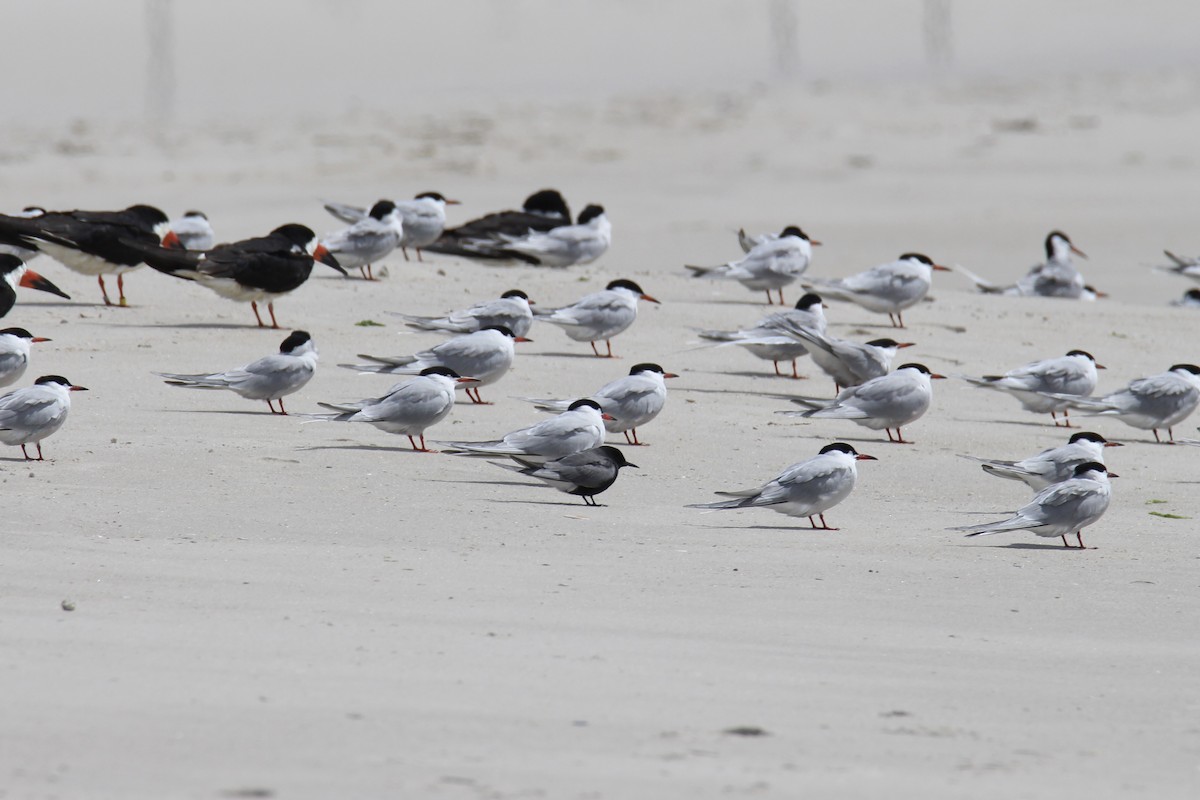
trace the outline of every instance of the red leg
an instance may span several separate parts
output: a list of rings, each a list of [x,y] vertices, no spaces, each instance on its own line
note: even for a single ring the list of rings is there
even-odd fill
[[[252,308],[255,314],[258,326],[261,327],[265,327],[260,315],[258,309],[256,301],[252,301]]]
[[[119,295],[119,304],[122,308],[127,306],[127,301],[123,289],[123,274],[118,274],[117,280]]]
[[[1158,432],[1156,428],[1151,430],[1153,431],[1156,441],[1156,443],[1161,443],[1161,440],[1158,433]]]
[[[267,399],[268,404],[270,411],[270,413],[275,414],[277,413],[274,407],[273,402],[271,399]]]
[[[21,447],[25,460],[33,460],[28,454],[25,444],[22,444]]]
[[[1061,537],[1064,547],[1069,548],[1070,548],[1070,546],[1068,542],[1067,543],[1066,535],[1062,533]]]
[[[40,441],[36,443],[38,455],[37,461],[44,461],[44,457],[42,451]]]
[[[405,261],[410,261],[409,255],[408,255],[406,247],[402,246],[401,248]],[[420,253],[419,249],[418,251],[417,250],[418,254]]]
[[[596,347],[596,345],[594,341],[590,342],[590,343],[594,352],[594,353],[597,357],[601,357],[600,353]]]
[[[1063,413],[1064,417],[1063,425],[1067,428],[1071,428],[1072,427],[1070,423],[1069,416],[1069,409],[1064,409]]]
[[[792,359],[792,379],[799,379],[800,377],[798,373],[797,364],[796,359]]]
[[[1175,444],[1173,436],[1173,428],[1168,428],[1169,439],[1169,443],[1171,444]]]
[[[779,298],[779,302],[782,307],[785,304],[783,290],[781,286],[778,290]]]
[[[272,320],[272,328],[279,329],[280,327],[277,323],[273,308],[273,302],[268,302],[268,309],[270,316]]]
[[[606,356],[608,358],[614,358],[611,346],[611,340],[606,340],[607,353]]]
[[[633,439],[632,444],[639,447],[642,443],[639,441],[637,433],[636,428],[632,428],[631,431]]]
[[[105,305],[110,306],[113,305],[107,294],[105,283],[102,275],[98,275],[98,282],[102,292],[103,298]]]
[[[779,368],[778,362],[777,361],[773,361],[774,368],[776,376],[782,376],[782,374]]]
[[[288,415],[285,409],[284,404],[282,397],[278,399],[279,406],[281,415]]]
[[[773,305],[774,303],[773,298],[769,289],[767,290],[766,291],[766,295],[768,299],[768,303],[769,305]]]
[[[1076,536],[1077,536],[1077,540],[1079,544],[1079,549],[1086,549],[1084,544],[1082,541],[1081,531],[1077,531]]]
[[[418,261],[423,263],[423,259],[422,252],[420,248],[416,248],[417,258]]]

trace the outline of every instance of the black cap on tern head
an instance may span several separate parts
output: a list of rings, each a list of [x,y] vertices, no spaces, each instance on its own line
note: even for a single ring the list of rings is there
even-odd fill
[[[1072,435],[1069,440],[1069,443],[1073,444],[1079,441],[1088,441],[1103,444],[1108,442],[1102,435],[1094,432],[1086,431],[1084,432],[1079,432]]]
[[[517,297],[527,300],[529,299],[527,294],[521,290],[517,289],[513,289],[505,292],[501,295],[501,299],[505,299]]]
[[[415,199],[431,199],[445,202],[446,198],[441,194],[437,192],[424,192],[415,196]]]
[[[618,279],[612,281],[605,286],[606,290],[625,289],[636,293],[640,295],[644,294],[644,290],[634,281],[626,279]]]
[[[930,375],[934,374],[925,365],[913,362],[915,363],[907,363],[898,367],[897,370],[910,369],[914,369],[925,374]]]
[[[184,218],[201,218],[207,220],[208,218],[206,214],[198,210],[187,210],[183,215]]]
[[[883,348],[898,348],[901,344],[890,338],[887,337],[873,340],[865,343],[871,346]]]
[[[923,254],[910,252],[902,254],[899,258],[899,260],[917,260],[930,266],[934,266],[934,262],[927,256]]]
[[[8,335],[20,338],[29,339],[31,340],[35,337],[28,330],[20,327],[11,327],[0,330],[0,335]]]
[[[509,338],[516,338],[515,334],[509,327],[501,325],[490,325],[482,328],[479,330],[492,330],[497,331]]]
[[[852,446],[846,443],[840,442],[836,442],[822,447],[819,453],[823,454],[831,452],[841,452],[850,455],[858,455],[856,449]]]
[[[645,372],[653,372],[663,374],[665,374],[665,370],[658,364],[650,362],[635,364],[629,371],[629,375],[634,375]]]
[[[1081,356],[1085,357],[1091,361],[1095,363],[1095,358],[1091,354],[1086,351],[1080,350],[1072,350],[1066,353],[1067,356]]]
[[[278,236],[283,238],[295,245],[304,248],[308,246],[316,237],[314,232],[308,227],[301,224],[294,223],[290,223],[278,227],[271,232],[271,236]]]
[[[45,208],[37,205],[31,205],[23,208],[22,213],[29,216],[39,216],[43,215],[47,212]]]
[[[603,445],[595,449],[609,457],[617,468],[628,466],[628,467],[639,468],[637,465],[627,461],[622,451],[615,447],[608,445]]]
[[[781,237],[792,236],[798,237],[807,241],[811,238],[806,234],[797,226],[786,226],[780,234]]]
[[[1195,375],[1200,375],[1200,367],[1192,364],[1176,364],[1171,367],[1169,371],[1185,371]]]
[[[795,310],[807,310],[815,306],[820,306],[823,302],[822,298],[818,295],[810,292],[802,296],[797,302],[795,306]]]
[[[1091,461],[1077,465],[1074,470],[1073,474],[1076,478],[1082,476],[1089,472],[1098,472],[1106,474],[1110,474],[1104,464],[1095,461]],[[1114,473],[1111,477],[1117,477]]]
[[[556,189],[544,189],[531,194],[525,201],[523,207],[525,212],[546,215],[554,215],[569,220],[570,216],[569,208],[564,198]]]
[[[578,224],[585,224],[598,217],[604,214],[605,210],[602,206],[595,204],[589,204],[579,215],[578,220]]]
[[[423,376],[436,375],[440,375],[457,380],[460,376],[457,372],[445,366],[434,366],[428,367],[420,371],[419,375]]]
[[[1056,238],[1060,238],[1064,240],[1069,244],[1072,242],[1066,234],[1059,230],[1052,230],[1046,237],[1044,243],[1044,247],[1049,258],[1053,255],[1053,240]]]
[[[1193,288],[1187,290],[1183,296],[1191,300],[1195,300],[1200,301],[1200,288]]]
[[[311,340],[311,336],[308,332],[301,330],[295,330],[280,344],[280,353],[290,353]]]
[[[574,401],[568,408],[568,410],[575,410],[584,407],[590,407],[600,411],[601,407],[597,402],[589,398],[585,398]]]
[[[381,220],[396,209],[395,203],[389,200],[385,200],[381,199],[373,205],[369,212],[370,217],[377,220]]]
[[[125,212],[147,227],[147,228],[153,228],[170,220],[165,213],[156,207],[141,204],[128,207]]]
[[[70,387],[72,384],[69,380],[62,376],[58,375],[47,375],[36,378],[35,385],[54,384]]]

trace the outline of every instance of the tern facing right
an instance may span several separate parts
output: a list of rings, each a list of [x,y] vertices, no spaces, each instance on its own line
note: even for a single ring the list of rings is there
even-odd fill
[[[516,288],[505,292],[499,299],[481,302],[461,311],[454,311],[442,317],[417,316],[398,314],[406,320],[408,327],[424,330],[433,330],[456,333],[469,333],[491,326],[505,326],[518,337],[526,337],[532,325],[533,315],[530,307],[532,303],[526,293]]]
[[[1160,428],[1167,428],[1170,443],[1174,442],[1173,427],[1192,413],[1200,403],[1200,368],[1192,364],[1175,364],[1166,372],[1133,381],[1124,389],[1099,398],[1079,397],[1057,394],[1048,395],[1053,398],[1066,399],[1072,407],[1085,411],[1092,416],[1113,416],[1134,428],[1152,430],[1157,442],[1162,442],[1158,432]]]
[[[70,391],[88,391],[85,387],[74,385],[64,377],[55,375],[38,377],[33,386],[21,388],[0,396],[0,442],[13,446],[20,446],[26,460],[44,461],[40,442],[59,430],[66,421],[71,406]],[[27,444],[36,444],[38,457],[33,459],[26,450]]]
[[[943,375],[932,373],[925,365],[910,363],[901,366],[894,372],[842,390],[833,401],[794,397],[793,402],[810,406],[810,410],[802,412],[780,411],[783,415],[818,418],[849,419],[872,430],[884,429],[891,443],[911,443],[903,438],[901,427],[919,419],[929,408],[932,398],[931,379],[945,379]],[[892,429],[896,430],[896,438],[892,437]]]
[[[535,313],[535,319],[560,326],[569,338],[575,341],[589,341],[596,356],[612,358],[611,338],[629,328],[637,318],[639,299],[658,304],[658,300],[646,294],[637,283],[626,279],[619,279],[609,282],[604,290],[586,295],[572,305]],[[607,355],[602,356],[596,346],[598,340],[605,340],[607,347]]]
[[[1194,288],[1188,290],[1179,298],[1171,302],[1171,305],[1190,308],[1200,308],[1200,289]]]
[[[986,472],[997,477],[1021,481],[1036,491],[1070,478],[1078,465],[1091,462],[1104,464],[1103,452],[1105,448],[1123,446],[1118,442],[1111,442],[1095,432],[1079,432],[1070,437],[1068,444],[1045,450],[1035,455],[1019,461],[1006,461],[963,456],[968,459],[981,462],[981,468]]]
[[[593,496],[603,492],[614,483],[622,467],[639,468],[636,464],[627,461],[619,448],[603,445],[542,463],[527,463],[518,458],[519,465],[490,462],[497,466],[537,479],[559,491],[582,497],[585,505],[598,506]]]
[[[984,376],[980,378],[957,376],[977,387],[994,389],[1011,395],[1019,401],[1024,409],[1036,413],[1050,413],[1056,426],[1060,425],[1056,412],[1063,412],[1063,426],[1071,427],[1069,420],[1069,401],[1049,396],[1045,393],[1083,397],[1090,395],[1098,381],[1097,370],[1106,368],[1097,363],[1090,353],[1080,350],[1071,350],[1065,356],[1032,362],[1008,371],[1002,376]]]
[[[359,357],[375,362],[371,364],[342,364],[338,366],[366,373],[389,374],[417,374],[430,366],[445,366],[460,375],[475,378],[474,385],[466,389],[468,397],[476,404],[485,404],[479,393],[479,387],[497,382],[511,367],[515,356],[514,343],[532,341],[526,338],[517,336],[505,326],[490,326],[481,330],[451,338],[416,354],[392,357],[382,357],[359,353]]]
[[[701,330],[698,335],[703,339],[741,346],[757,358],[773,361],[776,376],[784,376],[779,367],[780,361],[792,361],[792,378],[800,378],[795,360],[809,352],[808,347],[794,336],[790,335],[788,331],[802,328],[824,333],[827,323],[824,313],[822,300],[817,294],[807,293],[800,299],[792,310],[776,312],[761,319],[751,327],[734,331],[710,330]]]
[[[605,435],[604,421],[606,417],[596,400],[580,399],[571,404],[568,410],[534,425],[508,433],[502,439],[482,442],[438,442],[448,447],[445,453],[474,456],[507,455],[523,463],[540,463],[601,446]]]
[[[743,259],[715,267],[684,266],[696,277],[704,277],[735,280],[752,291],[766,291],[769,305],[774,303],[771,290],[778,290],[780,306],[784,304],[783,288],[798,279],[809,267],[812,257],[812,246],[821,244],[809,238],[798,226],[788,226],[778,237],[768,238],[754,245]]]
[[[667,394],[665,379],[679,377],[673,373],[667,373],[657,363],[642,363],[632,367],[627,376],[608,383],[589,397],[599,403],[603,412],[611,417],[605,421],[606,430],[611,433],[623,433],[629,445],[641,445],[637,435],[637,428],[653,420],[661,411],[665,405]],[[571,404],[570,400],[522,398],[532,403],[540,410],[559,412],[566,410]]]
[[[1099,462],[1086,462],[1075,467],[1071,478],[1048,486],[1039,491],[1032,500],[1007,519],[978,525],[952,527],[947,530],[967,531],[969,537],[1018,530],[1029,530],[1042,537],[1061,536],[1064,547],[1071,548],[1066,538],[1068,534],[1075,533],[1080,549],[1086,549],[1082,540],[1082,529],[1098,521],[1108,508],[1111,496],[1110,478],[1118,477]]]
[[[856,461],[877,460],[874,456],[859,453],[849,444],[838,442],[823,447],[816,456],[790,466],[774,479],[757,489],[716,493],[736,499],[711,503],[687,505],[688,508],[723,509],[762,507],[793,517],[808,517],[813,530],[838,530],[827,525],[823,513],[846,499],[855,487],[857,476]],[[819,517],[821,524],[817,525],[813,517]]]
[[[474,378],[461,376],[445,366],[433,366],[422,370],[416,378],[394,385],[385,396],[349,403],[317,403],[336,413],[303,415],[317,420],[367,423],[386,433],[407,435],[414,452],[436,452],[426,447],[424,434],[426,430],[442,420],[449,414],[455,404],[455,388],[477,382]],[[414,436],[420,437],[420,447],[415,440]]]
[[[245,399],[266,401],[272,414],[287,415],[282,397],[300,391],[314,376],[319,354],[308,332],[296,330],[282,342],[279,353],[261,358],[243,367],[218,373],[204,374],[188,374],[154,373],[166,379],[168,385],[199,389],[229,389]],[[274,400],[279,402],[279,412],[274,409]]]
[[[814,284],[824,297],[852,302],[870,311],[887,314],[894,327],[905,328],[901,312],[923,300],[931,287],[933,271],[952,271],[947,267],[935,263],[926,255],[915,253],[904,253],[896,260],[841,279],[818,282]]]
[[[27,329],[16,327],[11,327],[0,330],[0,388],[17,382],[27,369],[32,344],[52,341],[47,338],[34,336]]]

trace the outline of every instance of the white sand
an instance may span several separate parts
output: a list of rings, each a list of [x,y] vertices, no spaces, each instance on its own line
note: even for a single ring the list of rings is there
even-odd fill
[[[1164,246],[1194,254],[1199,102],[1192,76],[1168,74],[992,87],[800,86],[740,94],[627,94],[600,104],[532,103],[439,115],[377,114],[336,122],[174,132],[163,150],[115,124],[10,139],[0,206],[118,207],[135,201],[206,210],[224,240],[257,234],[287,220],[333,230],[317,199],[359,201],[432,189],[463,199],[454,222],[514,204],[544,184],[561,188],[575,207],[603,202],[616,229],[613,249],[598,264],[566,271],[489,267],[435,257],[423,265],[390,258],[387,281],[343,280],[325,268],[276,310],[283,325],[311,330],[324,358],[316,379],[287,405],[293,411],[382,392],[391,381],[335,368],[358,353],[410,353],[440,339],[402,330],[385,311],[441,312],[520,286],[542,305],[564,304],[616,277],[631,277],[662,301],[613,343],[620,361],[601,361],[551,327],[536,325],[510,376],[483,391],[495,406],[461,405],[429,438],[487,439],[538,419],[516,395],[583,394],[646,360],[678,372],[665,413],[640,432],[650,446],[625,450],[642,469],[625,472],[596,509],[475,460],[409,453],[406,440],[363,427],[302,424],[232,395],[173,390],[150,373],[234,367],[275,349],[286,333],[253,329],[250,309],[144,269],[127,277],[131,309],[101,308],[94,282],[43,259],[35,265],[75,298],[68,303],[26,292],[6,321],[55,339],[37,348],[29,377],[56,372],[88,387],[39,465],[0,453],[3,498],[0,798],[285,797],[1186,797],[1196,792],[1200,750],[1195,533],[1200,449],[1148,445],[1149,435],[1105,419],[1091,427],[1129,446],[1111,452],[1116,498],[1080,553],[1023,533],[967,540],[944,529],[1018,507],[1029,495],[954,456],[1022,457],[1067,437],[1007,398],[939,381],[932,412],[904,432],[918,443],[900,447],[848,422],[783,419],[778,393],[828,394],[831,384],[805,361],[806,382],[767,377],[770,367],[735,348],[693,350],[692,326],[739,326],[769,310],[742,287],[690,279],[681,266],[737,257],[734,229],[771,230],[796,222],[822,241],[811,275],[842,276],[913,249],[1003,280],[1039,261],[1044,234],[1061,227],[1092,257],[1080,266],[1112,298],[1095,304],[982,298],[960,276],[937,274],[933,302],[907,312],[909,356],[941,372],[989,373],[1082,347],[1106,364],[1102,391],[1181,361],[1197,362],[1195,313],[1166,307],[1185,282],[1149,270]],[[809,532],[768,511],[705,514],[682,505],[762,481],[838,439],[880,458],[862,465],[857,493],[826,516],[841,532]],[[840,303],[827,310],[835,333],[860,339],[894,334],[880,318]],[[738,725],[763,728],[760,738],[724,733]]]

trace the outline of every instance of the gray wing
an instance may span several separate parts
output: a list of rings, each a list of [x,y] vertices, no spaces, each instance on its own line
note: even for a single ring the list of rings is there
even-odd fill
[[[324,203],[324,208],[333,216],[342,221],[352,225],[367,217],[367,212],[364,208],[351,205],[333,202]]]

